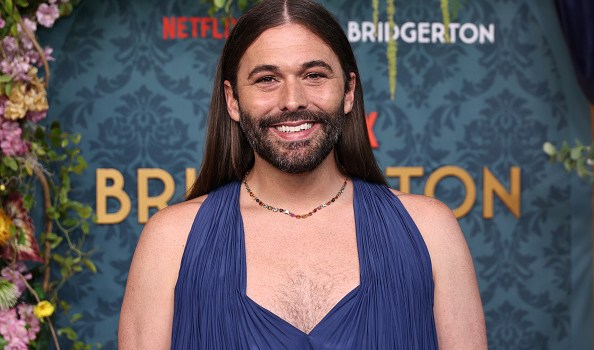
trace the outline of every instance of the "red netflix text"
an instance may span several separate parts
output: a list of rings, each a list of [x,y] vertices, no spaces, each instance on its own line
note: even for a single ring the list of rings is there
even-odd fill
[[[171,16],[169,17],[163,17],[162,23],[163,27],[163,40],[183,39],[194,38],[202,38],[225,39],[229,36],[230,29],[236,22],[236,18],[226,19],[220,19],[212,17],[187,17],[183,16],[179,17]]]
[[[368,134],[370,142],[372,148],[375,149],[379,148],[379,144],[375,135],[373,128],[376,122],[378,116],[378,112],[370,112],[370,113],[366,115],[366,122]]]

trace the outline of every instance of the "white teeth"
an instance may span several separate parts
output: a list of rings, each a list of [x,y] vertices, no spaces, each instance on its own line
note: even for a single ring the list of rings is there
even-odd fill
[[[292,132],[296,132],[310,129],[313,125],[313,123],[305,123],[300,125],[294,126],[288,126],[284,125],[278,126],[275,128],[281,132],[289,133]]]

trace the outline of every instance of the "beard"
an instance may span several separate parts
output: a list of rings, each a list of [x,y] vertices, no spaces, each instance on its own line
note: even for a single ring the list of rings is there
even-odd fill
[[[240,125],[246,138],[256,154],[281,171],[292,174],[299,174],[311,171],[318,167],[334,148],[341,134],[345,119],[343,102],[341,102],[339,108],[332,113],[316,112],[309,111],[285,112],[272,116],[266,116],[258,120],[246,113],[240,109]],[[291,121],[302,121],[313,122],[321,126],[307,140],[291,141],[280,140],[269,129],[272,125]]]

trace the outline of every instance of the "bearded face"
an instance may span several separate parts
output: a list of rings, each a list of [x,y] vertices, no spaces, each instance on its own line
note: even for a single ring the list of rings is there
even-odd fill
[[[240,108],[240,125],[248,141],[257,155],[283,172],[294,174],[309,172],[317,168],[333,149],[341,134],[345,118],[343,103],[342,101],[334,112],[328,114],[323,112],[314,112],[307,110],[302,110],[291,112],[287,111],[273,116],[265,116],[261,118],[256,118],[246,113]],[[309,133],[309,137],[304,139],[290,140],[288,133]]]

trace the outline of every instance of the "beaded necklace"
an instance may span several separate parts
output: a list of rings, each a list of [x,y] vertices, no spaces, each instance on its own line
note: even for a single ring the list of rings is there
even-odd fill
[[[244,176],[242,181],[250,197],[259,204],[259,206],[270,211],[288,215],[291,217],[298,219],[305,219],[311,216],[315,213],[328,206],[335,202],[344,192],[348,179],[345,179],[340,189],[336,195],[330,200],[326,202],[321,204],[309,212],[308,213],[299,215],[285,209],[274,207],[270,205],[266,204],[257,197],[252,191],[249,186],[247,182],[247,176],[249,173],[248,171]]]

